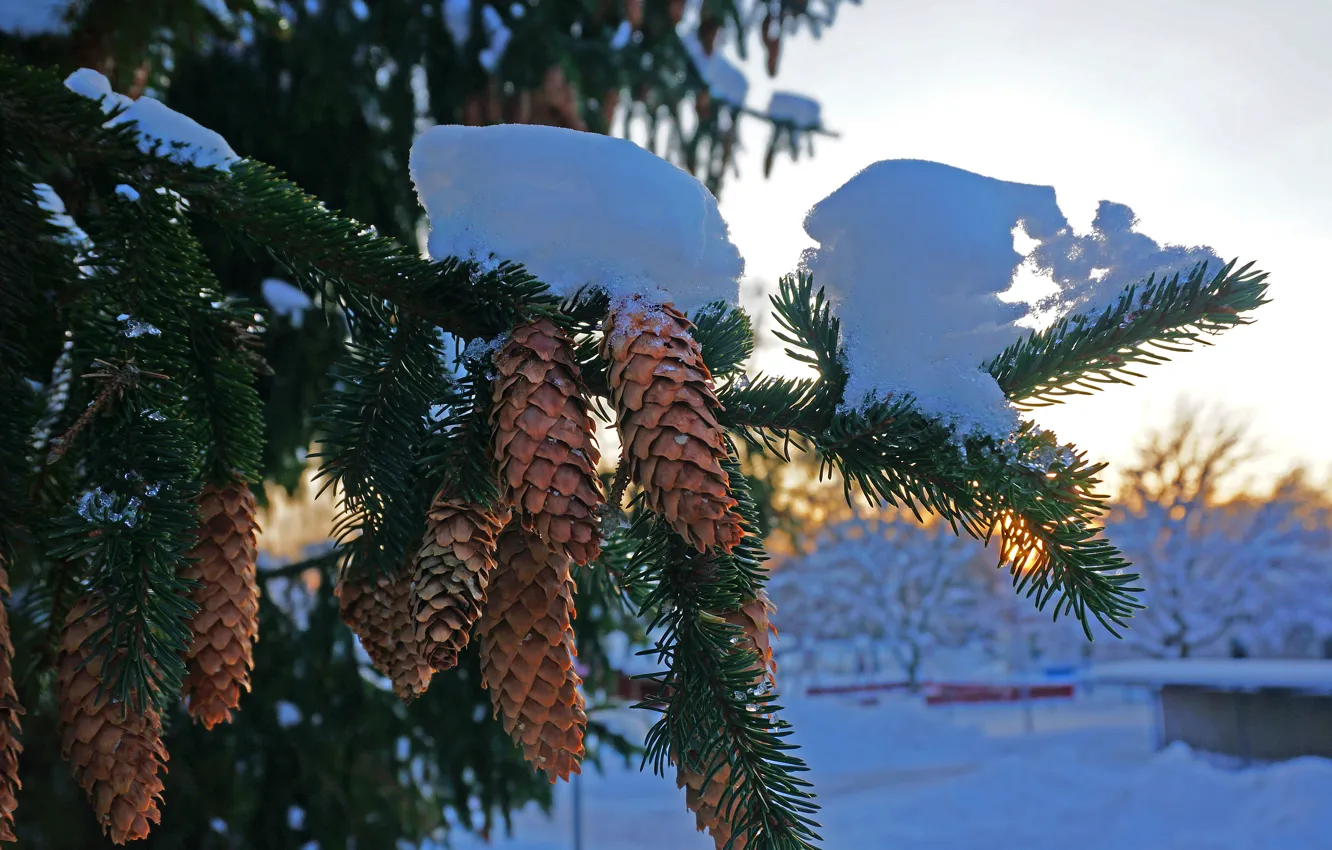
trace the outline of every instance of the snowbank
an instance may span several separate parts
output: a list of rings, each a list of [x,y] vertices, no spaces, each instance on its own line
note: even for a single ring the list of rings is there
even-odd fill
[[[568,295],[588,284],[604,288],[614,296],[639,294],[689,310],[720,298],[735,304],[744,263],[729,237],[714,196],[693,176],[627,140],[545,126],[502,125],[487,127],[435,126],[418,137],[411,151],[410,172],[430,221],[429,252],[435,259],[456,256],[492,263],[504,260],[520,262],[559,295]]]
[[[104,112],[109,113],[123,107],[123,112],[107,121],[107,126],[115,126],[131,121],[136,122],[139,135],[139,147],[146,153],[156,152],[163,157],[184,164],[229,171],[231,163],[240,159],[221,135],[200,125],[192,119],[167,107],[148,95],[134,100],[113,91],[106,77],[94,70],[83,68],[71,73],[64,83],[73,91],[100,103]]]
[[[867,707],[846,699],[793,699],[787,712],[823,808],[817,816],[824,847],[912,850],[1118,850],[1141,847],[1156,850],[1323,850],[1332,827],[1332,811],[1325,803],[1332,790],[1332,760],[1306,759],[1240,770],[1224,769],[1180,746],[1152,753],[1145,712],[1132,711],[1113,723],[1089,706],[1060,709],[1066,731],[1023,735],[990,735],[949,719],[1013,716],[1011,707],[982,707],[960,711],[921,708],[905,700],[887,700]],[[645,850],[703,850],[714,846],[710,838],[693,832],[693,820],[672,780],[619,765],[611,756],[605,774],[589,767],[581,777],[585,850],[608,850],[631,846]],[[514,816],[514,837],[497,836],[488,845],[470,836],[456,836],[457,847],[500,850],[564,850],[571,845],[571,790],[562,784],[555,789],[555,811],[549,819],[530,806]]]
[[[1264,688],[1287,688],[1332,693],[1332,661],[1317,660],[1247,659],[1178,659],[1115,662],[1095,665],[1089,676],[1093,681],[1116,684],[1138,684],[1155,686],[1174,685],[1206,686],[1221,689],[1246,690]]]

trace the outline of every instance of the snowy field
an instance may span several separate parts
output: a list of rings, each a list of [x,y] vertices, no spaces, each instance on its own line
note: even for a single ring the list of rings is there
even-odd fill
[[[1032,710],[1033,733],[1027,735],[1021,706],[925,706],[904,697],[886,697],[868,706],[855,697],[804,697],[786,702],[822,803],[823,847],[896,850],[1124,850],[1324,850],[1332,845],[1332,760],[1304,759],[1274,766],[1232,769],[1178,747],[1155,753],[1151,748],[1151,706],[1106,691],[1092,699],[1038,704]],[[614,764],[603,775],[591,768],[583,778],[583,850],[709,850],[712,840],[697,833],[672,782]],[[530,809],[516,815],[513,838],[497,838],[490,846],[508,850],[567,850],[572,847],[572,789],[560,786],[552,818]],[[469,849],[486,846],[465,838],[456,844]]]

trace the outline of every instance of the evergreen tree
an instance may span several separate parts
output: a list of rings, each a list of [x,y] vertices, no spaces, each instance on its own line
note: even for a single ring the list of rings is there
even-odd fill
[[[1134,575],[1099,530],[1098,466],[1030,424],[1005,437],[960,431],[904,395],[844,409],[848,362],[837,317],[808,274],[786,279],[772,303],[791,353],[814,368],[810,378],[742,380],[754,333],[742,310],[712,305],[686,316],[665,303],[630,309],[593,290],[562,298],[511,261],[492,268],[458,256],[431,262],[358,221],[338,215],[257,160],[235,158],[219,136],[179,148],[154,142],[143,123],[155,113],[107,97],[112,117],[49,74],[0,60],[1,337],[4,349],[2,554],[11,571],[17,695],[30,709],[28,757],[57,736],[76,780],[16,811],[34,846],[70,847],[76,819],[45,814],[85,792],[114,841],[144,837],[157,819],[168,752],[187,764],[166,782],[166,797],[220,824],[164,821],[157,833],[170,846],[391,845],[472,817],[474,801],[487,818],[540,793],[528,765],[558,777],[577,769],[588,724],[573,662],[574,571],[590,561],[608,605],[623,603],[656,628],[660,719],[646,743],[655,770],[673,769],[689,806],[722,847],[796,848],[816,842],[813,803],[775,704],[759,513],[737,462],[737,442],[780,456],[802,444],[866,498],[934,512],[975,538],[1003,534],[1003,561],[1038,606],[1119,627],[1134,611]],[[341,499],[340,546],[324,561],[260,577],[253,572],[249,488],[261,481],[263,429],[255,312],[223,289],[201,241],[208,232],[238,249],[266,253],[341,316],[350,338],[319,416],[320,468]],[[1240,323],[1263,301],[1265,275],[1230,266],[1131,286],[1113,305],[1028,335],[985,367],[1012,403],[1038,403],[1124,379],[1130,368]],[[210,734],[172,719],[182,693],[199,719],[221,718],[196,700],[204,677],[225,705],[249,674],[251,582],[287,579],[327,566],[314,590],[269,593],[259,618],[277,641],[257,644],[255,684],[274,712],[243,709]],[[604,497],[583,438],[597,409],[614,413],[627,454]],[[488,579],[475,642],[464,640],[475,610],[460,594],[471,572]],[[410,707],[396,706],[369,668],[386,677]],[[364,665],[337,616],[351,626],[369,659]],[[498,720],[490,721],[477,682],[484,679]],[[189,768],[225,758],[235,772]],[[86,73],[70,86],[98,95]],[[616,523],[629,484],[628,525]],[[266,666],[289,674],[265,684]]]
[[[55,11],[40,28],[0,30],[0,53],[66,73],[88,66],[109,76],[116,90],[135,97],[146,92],[217,130],[242,150],[279,168],[331,206],[408,246],[416,246],[421,216],[407,176],[407,152],[416,133],[429,123],[531,121],[609,132],[651,134],[664,154],[692,168],[716,190],[734,165],[742,117],[769,129],[769,148],[795,141],[803,129],[787,117],[772,121],[740,102],[722,59],[708,57],[726,41],[769,53],[774,71],[782,40],[755,30],[770,19],[816,32],[833,19],[838,2],[750,4],[619,0],[596,3],[410,3],[340,0],[275,4],[245,1],[167,3],[82,0],[39,4]],[[325,847],[418,839],[446,822],[446,807],[467,827],[480,800],[479,830],[527,799],[548,800],[547,788],[510,756],[500,724],[480,715],[474,686],[439,679],[408,717],[383,694],[359,681],[348,635],[337,630],[330,559],[315,559],[323,584],[295,580],[318,574],[295,564],[274,575],[259,574],[264,639],[254,647],[254,691],[245,698],[249,709],[207,734],[188,722],[167,722],[165,734],[177,786],[195,789],[151,839],[168,846],[295,846],[313,838]],[[295,490],[317,432],[317,407],[335,384],[333,365],[345,356],[350,323],[337,294],[317,280],[306,281],[315,300],[289,310],[264,310],[266,281],[294,277],[276,255],[235,243],[210,217],[194,216],[190,224],[223,300],[261,310],[265,320],[244,335],[257,354],[250,378],[262,403],[263,430],[258,467],[261,480]],[[97,845],[97,823],[54,816],[79,795],[51,743],[52,717],[33,714],[24,770],[30,788],[55,787],[59,792],[19,811],[27,841],[55,847]],[[634,629],[592,574],[581,579],[579,636],[590,685],[609,685],[610,673],[597,650],[596,635],[615,626]],[[378,740],[355,758],[310,745],[296,759],[291,741],[305,729],[318,739]],[[48,623],[51,615],[19,583],[18,633]],[[233,765],[241,752],[254,764],[245,794],[232,792]],[[496,14],[511,36],[498,63],[489,60]],[[422,757],[436,776],[429,781],[402,773],[401,766]],[[305,790],[316,783],[353,805],[320,804]],[[465,730],[468,747],[426,732],[441,728]],[[474,651],[463,651],[462,668],[480,673]],[[31,374],[44,371],[54,352],[41,350]],[[306,813],[298,829],[286,820],[292,805]],[[55,341],[60,331],[53,327],[29,331]],[[277,720],[298,715],[308,720],[288,728]],[[376,796],[367,794],[364,776],[376,776]],[[402,737],[412,741],[410,754],[394,749]]]

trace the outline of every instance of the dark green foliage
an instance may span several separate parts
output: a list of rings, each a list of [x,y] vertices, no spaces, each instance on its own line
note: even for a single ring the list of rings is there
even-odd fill
[[[442,491],[475,505],[492,506],[498,504],[498,481],[491,455],[491,430],[489,420],[492,398],[489,371],[494,368],[487,357],[462,356],[461,373],[444,386],[444,395],[437,400],[439,418],[430,426],[421,461],[426,471],[426,479],[437,484]]]
[[[743,309],[731,307],[723,302],[713,302],[697,310],[691,319],[694,325],[691,334],[699,344],[703,354],[704,360],[715,379],[721,380],[743,367],[753,353],[755,340],[751,321]]]
[[[1211,345],[1209,339],[1231,328],[1253,322],[1248,314],[1266,302],[1267,272],[1251,271],[1252,263],[1236,269],[1234,259],[1209,279],[1206,262],[1198,265],[1182,280],[1178,274],[1168,279],[1149,276],[1145,282],[1127,288],[1112,305],[1096,315],[1077,314],[1061,318],[1048,328],[1015,343],[985,366],[1011,399],[1025,409],[1056,404],[1070,396],[1087,395],[1111,384],[1132,384],[1131,378],[1146,377],[1129,367],[1167,362],[1169,353],[1184,353],[1199,345]]]
[[[342,512],[334,535],[343,543],[347,567],[356,575],[396,575],[422,537],[429,494],[424,494],[418,461],[429,431],[430,405],[447,392],[438,337],[433,328],[416,318],[371,308],[357,318],[363,332],[361,340],[348,346],[347,355],[339,367],[332,398],[320,417],[325,450],[311,456],[323,459],[318,477],[324,479],[323,489],[337,487]]]

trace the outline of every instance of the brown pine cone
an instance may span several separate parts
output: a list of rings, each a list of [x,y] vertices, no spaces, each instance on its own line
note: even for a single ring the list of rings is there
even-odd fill
[[[730,810],[731,818],[727,819],[722,804],[722,794],[740,779],[733,776],[730,764],[722,764],[709,779],[706,771],[696,772],[687,768],[677,759],[677,787],[686,788],[686,806],[695,813],[698,832],[707,831],[714,839],[716,848],[722,850],[732,838],[733,824],[743,819],[743,810],[737,805]],[[775,671],[770,638],[775,631],[770,622],[771,605],[762,593],[759,598],[748,602],[739,609],[723,615],[726,621],[743,629],[745,637],[738,646],[756,652],[760,663],[754,670],[756,684],[765,679],[771,685]],[[748,836],[741,836],[731,845],[734,850],[744,850],[748,843]]]
[[[623,14],[625,19],[633,29],[637,30],[642,25],[643,9],[643,0],[622,0]]]
[[[18,771],[18,759],[23,749],[19,739],[21,728],[19,717],[25,712],[18,699],[13,680],[13,662],[14,648],[11,640],[6,610],[0,600],[0,841],[17,841],[14,831],[14,815],[17,805],[17,793],[22,787]],[[7,598],[10,592],[8,576],[4,558],[0,555],[0,596]]]
[[[513,507],[524,527],[538,534],[544,542],[584,565],[596,559],[600,552],[600,527],[596,512],[604,500],[596,468],[599,457],[581,374],[568,337],[552,322],[542,319],[515,329],[507,343],[495,354],[494,406],[491,415],[494,451],[500,468],[504,502]]]
[[[427,692],[434,670],[423,653],[421,644],[418,640],[416,622],[411,611],[412,567],[408,565],[401,569],[393,582],[376,589],[377,604],[387,608],[391,613],[389,621],[389,634],[391,642],[387,659],[388,675],[392,682],[395,695],[405,702],[410,702]]]
[[[671,305],[655,306],[634,298],[608,315],[601,353],[610,365],[609,377],[624,456],[630,467],[631,479],[643,488],[649,508],[665,517],[679,535],[701,552],[715,546],[729,553],[744,535],[722,462],[726,455],[724,432],[715,415],[721,407],[697,342],[689,335],[690,321]]]
[[[75,781],[85,790],[98,820],[116,845],[147,837],[152,824],[160,822],[159,807],[163,786],[158,770],[164,772],[168,755],[161,738],[161,719],[150,703],[139,713],[131,712],[126,704],[111,702],[102,690],[105,659],[100,647],[89,645],[89,638],[108,623],[105,611],[91,612],[94,600],[85,597],[68,614],[60,642],[57,694],[62,755],[69,761]]]
[[[258,639],[259,592],[256,579],[257,533],[255,498],[246,482],[237,479],[222,487],[206,486],[199,498],[199,541],[189,555],[194,559],[181,575],[201,583],[190,594],[199,608],[190,623],[195,638],[186,656],[187,674],[182,685],[189,715],[208,729],[231,719],[231,710],[237,708],[242,690],[249,692],[253,657],[253,645]]]
[[[449,499],[440,494],[435,500],[428,515],[428,527],[415,561],[410,604],[421,652],[437,672],[456,667],[458,652],[467,645],[471,628],[480,615],[492,571],[495,567],[497,537],[509,517],[509,510],[493,511],[477,508],[457,499]]]
[[[577,654],[571,629],[575,612],[569,559],[547,547],[533,534],[511,523],[499,537],[497,552],[499,565],[492,576],[487,600],[479,624],[483,683],[489,688],[496,715],[500,715],[505,729],[519,744],[527,761],[547,774],[551,782],[579,772],[586,718],[580,678],[573,666]]]
[[[698,39],[706,56],[712,56],[714,52],[716,39],[721,27],[721,19],[706,10],[702,15],[698,28]]]
[[[400,570],[393,579],[380,575],[373,580],[341,578],[335,590],[339,601],[342,620],[356,633],[376,670],[391,680],[395,695],[408,703],[425,693],[434,671],[422,653],[410,604],[413,569],[409,566]]]
[[[390,645],[390,611],[380,606],[375,591],[381,586],[386,588],[392,583],[381,575],[373,581],[342,575],[336,584],[334,593],[338,600],[341,619],[358,638],[376,670],[384,675],[388,675],[388,661]]]
[[[761,32],[761,39],[765,47],[768,73],[770,77],[775,77],[777,72],[780,58],[783,20],[770,14],[764,20]]]

